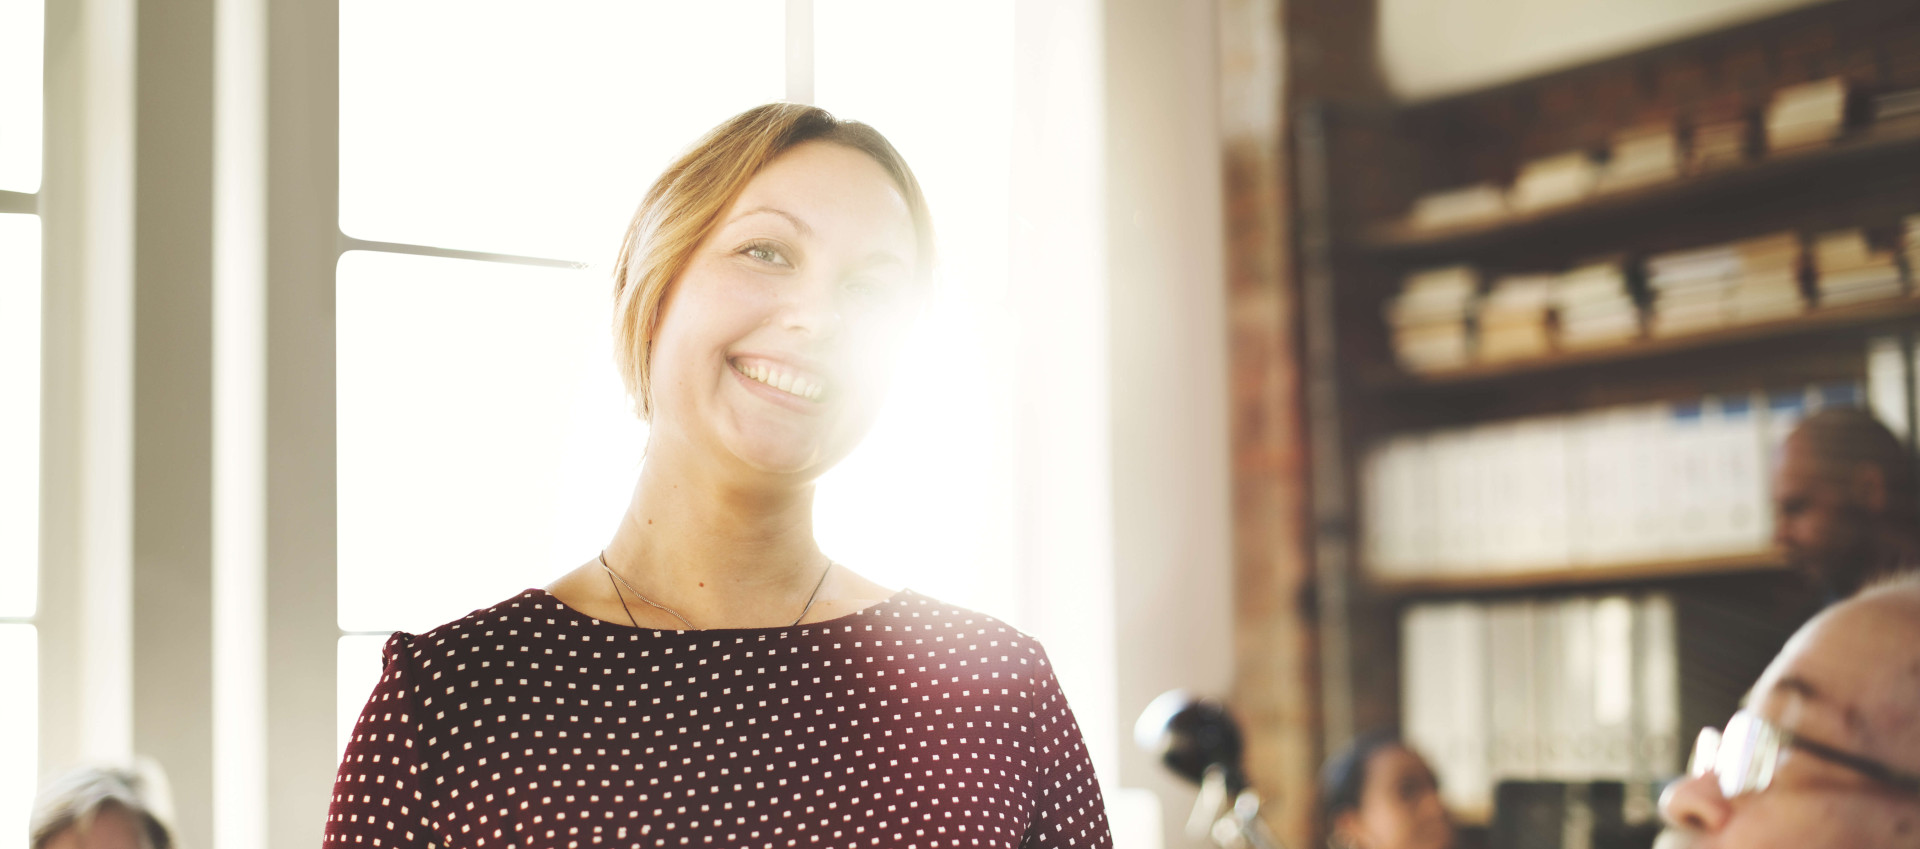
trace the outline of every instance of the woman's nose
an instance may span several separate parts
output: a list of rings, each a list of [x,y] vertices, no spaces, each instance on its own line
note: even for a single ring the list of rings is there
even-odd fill
[[[1673,826],[1710,834],[1723,828],[1731,814],[1731,804],[1721,794],[1717,777],[1712,772],[1703,775],[1686,778],[1669,786],[1662,796],[1660,807],[1664,819]]]
[[[792,287],[784,305],[781,317],[782,326],[786,329],[807,334],[818,339],[831,338],[837,334],[843,323],[837,287],[832,280],[810,279],[802,284]]]

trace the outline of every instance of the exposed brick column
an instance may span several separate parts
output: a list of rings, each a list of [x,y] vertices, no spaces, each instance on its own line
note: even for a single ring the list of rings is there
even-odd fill
[[[1292,272],[1283,90],[1285,60],[1280,0],[1219,0],[1220,46],[1231,418],[1230,435],[1233,463],[1235,661],[1233,707],[1245,727],[1249,776],[1269,803],[1267,821],[1287,846],[1313,845],[1314,777],[1320,754],[1312,563],[1309,555],[1308,468],[1302,403],[1298,295]]]
[[[1373,48],[1375,4],[1367,0],[1218,0],[1228,301],[1235,564],[1235,710],[1246,726],[1249,775],[1270,804],[1267,820],[1286,846],[1316,846],[1317,768],[1326,742],[1320,659],[1325,636],[1344,646],[1344,635],[1321,635],[1320,606],[1327,601],[1344,605],[1345,592],[1324,595],[1316,574],[1314,526],[1313,473],[1307,401],[1310,380],[1300,255],[1296,256],[1297,201],[1288,119],[1296,102],[1378,98],[1382,90]],[[1345,562],[1331,565],[1339,577],[1348,574]],[[1336,724],[1345,730],[1352,718],[1344,714]]]

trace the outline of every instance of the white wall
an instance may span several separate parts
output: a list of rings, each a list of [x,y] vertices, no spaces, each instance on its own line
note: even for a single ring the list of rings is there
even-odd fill
[[[1119,658],[1117,704],[1125,733],[1151,698],[1175,687],[1225,697],[1232,678],[1232,571],[1222,173],[1216,9],[1211,0],[1109,0],[1106,10],[1107,142],[1107,207],[1116,649]],[[1121,782],[1160,794],[1167,846],[1197,845],[1181,832],[1195,794],[1128,741],[1121,750]]]
[[[1418,100],[1475,89],[1648,46],[1825,0],[1378,0],[1379,59],[1390,90],[1401,99]]]

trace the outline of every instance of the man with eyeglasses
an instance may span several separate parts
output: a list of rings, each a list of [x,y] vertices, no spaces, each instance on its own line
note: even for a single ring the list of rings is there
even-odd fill
[[[1702,731],[1687,778],[1667,789],[1661,809],[1670,826],[1659,847],[1766,849],[1887,849],[1920,846],[1920,576],[1905,575],[1830,608],[1801,628],[1764,672],[1741,710],[1720,730]]]

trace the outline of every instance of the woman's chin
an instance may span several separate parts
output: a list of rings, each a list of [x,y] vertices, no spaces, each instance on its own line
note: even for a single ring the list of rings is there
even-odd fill
[[[827,451],[825,446],[816,441],[802,439],[744,438],[735,441],[731,451],[742,464],[760,473],[784,477],[816,477],[828,470],[838,458]]]

